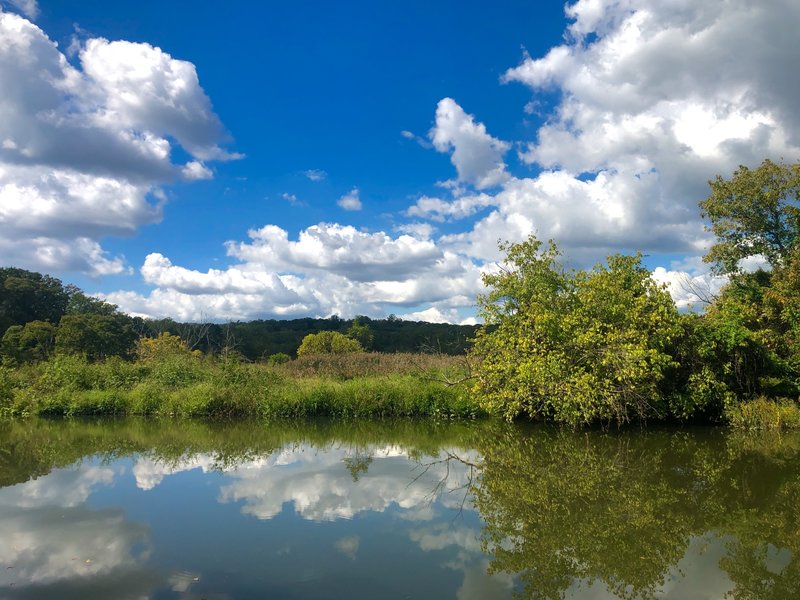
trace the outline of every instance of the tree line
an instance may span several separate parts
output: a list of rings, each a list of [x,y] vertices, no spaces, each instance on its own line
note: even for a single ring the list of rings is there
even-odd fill
[[[183,323],[168,319],[153,320],[130,316],[118,310],[116,306],[85,294],[76,286],[66,285],[52,276],[17,268],[0,268],[0,355],[6,364],[20,364],[44,360],[56,354],[79,354],[94,362],[113,356],[133,359],[138,340],[158,337],[165,333],[179,337],[188,348],[208,354],[235,352],[244,359],[255,362],[273,357],[294,357],[306,336],[323,332],[336,332],[357,341],[364,350],[389,353],[431,351],[454,355],[465,353],[477,327],[435,323],[406,321],[393,316],[386,319],[373,319],[363,316],[347,320],[336,316],[325,319],[263,320],[223,323]]]

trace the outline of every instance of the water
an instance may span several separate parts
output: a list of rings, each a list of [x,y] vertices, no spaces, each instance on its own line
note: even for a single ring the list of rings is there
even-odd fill
[[[796,435],[746,436],[710,429],[578,433],[490,422],[454,424],[364,422],[281,424],[247,423],[211,424],[188,421],[38,421],[0,422],[0,598],[183,598],[187,599],[270,598],[461,598],[800,598],[797,552],[800,548],[800,438]]]

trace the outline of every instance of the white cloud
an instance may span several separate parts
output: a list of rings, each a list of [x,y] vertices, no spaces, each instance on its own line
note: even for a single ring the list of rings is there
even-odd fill
[[[402,224],[395,227],[394,230],[398,232],[410,235],[421,240],[429,240],[437,230],[437,228],[428,223],[420,222],[411,222],[413,223]]]
[[[432,143],[425,138],[407,130],[402,130],[400,133],[403,138],[416,142],[420,146],[426,149],[431,149],[434,147]]]
[[[338,206],[348,211],[360,211],[362,208],[362,203],[359,197],[359,192],[358,188],[353,188],[351,191],[341,197],[337,202]]]
[[[183,166],[181,172],[185,179],[190,180],[204,180],[213,178],[213,172],[200,161],[190,161]]]
[[[149,45],[89,38],[77,51],[80,68],[74,67],[41,29],[18,15],[0,11],[0,86],[3,90],[0,117],[0,236],[9,243],[0,244],[0,261],[39,270],[71,270],[94,275],[125,271],[123,257],[109,257],[98,245],[102,237],[134,234],[141,226],[161,221],[163,198],[160,186],[183,177],[189,179],[209,178],[212,174],[203,160],[236,158],[219,147],[226,135],[197,79],[194,66]],[[185,165],[172,164],[170,156],[173,145],[175,139],[193,158]],[[27,258],[20,262],[20,247],[24,247]]]
[[[451,152],[451,161],[456,168],[459,182],[469,183],[480,189],[493,187],[507,180],[509,176],[505,169],[503,157],[510,145],[489,135],[483,123],[476,123],[473,116],[468,114],[452,98],[444,98],[437,105],[435,125],[429,132],[429,136],[436,150],[440,152]]]
[[[281,194],[281,198],[289,203],[291,206],[300,207],[306,206],[306,203],[299,199],[296,195],[292,193],[285,192]]]
[[[302,315],[351,317],[358,314],[385,315],[401,308],[431,302],[439,303],[443,315],[451,315],[458,322],[457,308],[473,306],[476,293],[481,289],[481,268],[467,257],[439,249],[433,241],[419,236],[403,235],[393,237],[383,232],[368,233],[348,226],[322,223],[302,230],[296,241],[289,239],[287,231],[272,225],[250,232],[251,242],[228,242],[227,254],[241,262],[225,269],[213,269],[203,272],[177,266],[159,252],[148,255],[141,269],[144,280],[157,288],[146,296],[121,290],[102,297],[132,314],[155,317],[168,316],[190,320],[207,319],[224,320],[298,316]]]
[[[518,67],[506,71],[504,81],[525,83],[536,93],[555,91],[562,98],[554,114],[539,130],[536,137],[521,154],[522,159],[548,170],[533,179],[509,182],[493,202],[498,209],[461,240],[479,243],[503,230],[519,235],[530,231],[562,241],[566,248],[687,252],[702,250],[708,239],[702,232],[697,202],[708,194],[706,182],[717,174],[727,175],[740,164],[754,164],[767,157],[797,156],[800,85],[784,76],[800,58],[800,52],[791,34],[800,24],[800,5],[778,0],[756,4],[744,2],[661,2],[650,0],[618,2],[586,0],[568,5],[567,14],[572,20],[566,42],[539,58],[526,57]],[[771,45],[760,43],[764,36],[769,36]]]
[[[327,178],[327,174],[324,170],[318,169],[307,169],[303,174],[310,180],[315,182],[323,180]]]
[[[39,9],[37,0],[7,0],[8,4],[16,8],[24,15],[34,21],[38,16],[40,11]]]
[[[800,84],[787,75],[800,58],[800,51],[792,34],[800,24],[800,6],[781,0],[755,4],[740,1],[715,3],[585,0],[566,6],[570,23],[565,42],[539,58],[525,57],[520,65],[505,72],[503,82],[521,82],[532,89],[536,106],[541,93],[560,98],[555,110],[520,154],[522,160],[543,169],[538,175],[524,178],[505,176],[498,192],[447,199],[423,197],[407,210],[407,216],[442,222],[468,218],[489,209],[471,228],[443,236],[436,246],[480,260],[497,260],[497,240],[520,240],[533,233],[542,239],[554,238],[576,264],[592,264],[611,252],[640,250],[652,254],[702,254],[711,238],[704,229],[697,203],[708,194],[707,181],[718,174],[728,175],[740,164],[756,164],[763,159],[800,156],[797,133],[800,122]],[[452,149],[460,181],[481,181],[481,174],[506,172],[499,166],[503,147],[493,149],[490,135],[451,99],[440,101],[433,138],[440,150]],[[459,144],[453,130],[473,133],[464,137],[485,152],[470,154],[484,159],[470,163],[457,155]],[[768,35],[771,45],[760,43]],[[462,148],[473,147],[462,139]]]

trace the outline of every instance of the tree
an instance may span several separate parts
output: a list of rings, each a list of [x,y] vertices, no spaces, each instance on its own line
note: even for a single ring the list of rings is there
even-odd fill
[[[364,350],[359,342],[350,338],[338,332],[332,331],[323,331],[315,334],[309,334],[304,337],[300,346],[297,351],[297,356],[300,357],[306,355],[319,354],[359,352]]]
[[[346,332],[347,337],[348,337],[359,342],[364,349],[370,349],[374,340],[374,335],[369,325],[362,323],[359,317],[356,317]]]
[[[158,337],[150,338],[139,338],[136,343],[136,357],[140,360],[163,360],[167,358],[178,356],[192,356],[193,352],[182,339],[178,336],[163,332]],[[196,355],[201,355],[198,350]]]
[[[57,354],[79,354],[84,355],[90,360],[100,360],[111,356],[132,357],[138,336],[132,326],[130,316],[118,313],[108,315],[80,314],[72,314],[64,315],[59,323],[56,333],[55,345]]]
[[[560,263],[560,253],[552,241],[546,247],[533,236],[523,243],[501,245],[507,256],[499,272],[483,276],[489,292],[478,299],[485,325],[479,330],[472,353],[478,361],[475,392],[486,409],[511,419],[520,415],[554,420],[575,425],[599,421],[623,423],[632,419],[665,418],[667,409],[660,386],[667,372],[676,366],[669,352],[671,341],[681,333],[680,317],[670,295],[650,277],[650,272],[641,265],[641,256],[610,256],[606,265],[598,265],[588,271],[566,271]]]
[[[50,323],[46,321],[31,321],[23,325],[14,325],[8,328],[2,338],[2,355],[13,362],[24,363],[45,360],[50,356],[54,348],[56,328]]]
[[[66,310],[69,297],[60,280],[46,275],[17,268],[0,268],[0,333],[4,332],[9,327],[13,325],[23,325],[31,321],[48,321],[53,324],[57,323]]]
[[[717,236],[717,241],[704,258],[705,262],[713,263],[715,272],[722,274],[737,273],[742,259],[762,254],[773,267],[782,263],[795,245],[800,227],[800,163],[792,164],[775,163],[766,159],[759,167],[753,169],[743,166],[736,170],[729,181],[720,176],[709,182],[711,194],[699,204],[704,214],[711,222],[710,230]]]

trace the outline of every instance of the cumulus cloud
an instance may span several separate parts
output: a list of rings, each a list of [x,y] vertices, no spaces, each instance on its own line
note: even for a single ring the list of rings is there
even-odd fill
[[[428,134],[436,151],[451,153],[451,161],[457,171],[459,182],[469,183],[480,189],[488,188],[502,183],[509,178],[503,158],[510,145],[489,135],[484,125],[475,121],[473,116],[468,114],[452,98],[444,98],[439,103],[436,110],[435,124]]]
[[[358,211],[362,209],[362,203],[359,197],[359,192],[358,188],[353,188],[351,191],[341,197],[337,202],[338,206],[348,211]]]
[[[800,57],[795,33],[800,25],[800,5],[790,0],[736,1],[581,0],[567,4],[564,41],[541,56],[527,56],[503,74],[503,83],[528,86],[533,97],[520,114],[553,107],[529,139],[517,141],[518,159],[532,168],[530,173],[512,173],[505,160],[513,145],[491,135],[489,127],[448,97],[438,103],[429,139],[437,151],[449,154],[456,176],[439,184],[451,193],[421,196],[400,215],[410,222],[395,224],[396,237],[380,232],[368,233],[340,224],[319,224],[302,230],[294,241],[283,228],[270,224],[249,232],[250,240],[228,242],[228,256],[239,262],[219,277],[226,288],[209,292],[208,273],[183,274],[160,264],[165,274],[150,297],[114,298],[123,307],[191,314],[201,302],[242,315],[262,314],[272,295],[246,289],[244,272],[254,281],[277,279],[301,300],[279,308],[287,316],[307,306],[310,315],[403,313],[406,318],[457,320],[482,288],[479,275],[499,259],[498,240],[520,241],[531,234],[556,240],[575,266],[588,266],[611,253],[639,250],[664,263],[654,276],[667,285],[681,307],[696,306],[703,288],[713,293],[724,283],[696,266],[669,262],[677,255],[696,257],[705,253],[711,239],[700,218],[697,203],[708,194],[707,181],[718,174],[729,175],[740,164],[755,165],[765,158],[795,160],[800,154],[800,81],[791,76]],[[137,138],[141,165],[164,164],[157,136]],[[27,146],[11,134],[0,136],[4,152],[22,157]],[[150,203],[155,214],[139,210],[140,220],[158,219],[158,203]],[[339,202],[360,208],[356,189]],[[417,134],[405,129],[402,138],[419,142]]]
[[[652,0],[612,2],[582,0],[566,7],[570,23],[566,42],[539,58],[526,57],[520,65],[505,72],[503,81],[527,84],[535,94],[555,91],[562,98],[555,112],[521,154],[523,160],[547,170],[527,184],[510,183],[527,200],[522,204],[505,190],[497,199],[498,211],[492,227],[523,217],[544,237],[564,238],[570,246],[580,239],[588,246],[682,252],[704,246],[696,203],[708,194],[706,182],[717,174],[728,174],[740,164],[755,164],[765,157],[798,156],[798,82],[777,82],[800,57],[790,33],[800,24],[800,6],[780,0],[761,3],[732,2],[694,3],[682,1],[666,4]],[[773,43],[765,47],[753,31],[768,32]],[[536,210],[521,210],[522,205],[536,205]],[[552,187],[558,178],[561,190]]]
[[[321,223],[301,231],[297,240],[290,240],[287,231],[273,225],[250,231],[251,242],[228,242],[226,252],[240,263],[225,269],[213,269],[203,272],[177,266],[159,252],[148,255],[141,269],[144,280],[157,288],[148,295],[122,291],[104,295],[104,299],[135,315],[158,317],[170,315],[189,320],[208,318],[217,320],[286,317],[306,315],[325,316],[336,314],[346,317],[362,314],[385,315],[398,309],[428,302],[442,303],[443,314],[455,314],[454,309],[474,304],[475,294],[480,290],[482,268],[467,257],[437,248],[436,244],[423,236],[401,235],[394,237],[384,232],[364,232],[349,226]]]
[[[41,29],[19,15],[0,11],[0,86],[3,90],[3,101],[0,105],[0,237],[8,243],[0,245],[0,261],[21,265],[18,253],[7,247],[25,246],[24,267],[49,271],[78,271],[94,275],[126,271],[123,257],[109,257],[98,245],[102,237],[133,234],[142,226],[162,220],[163,195],[159,187],[176,179],[207,179],[213,175],[203,161],[237,158],[220,147],[227,135],[199,83],[193,64],[176,59],[152,45],[92,38],[76,49],[79,68],[72,65]],[[184,165],[173,164],[170,157],[173,146],[173,139],[193,158]]]
[[[740,164],[754,165],[765,159],[800,156],[798,125],[800,118],[800,85],[787,75],[800,57],[792,32],[800,25],[800,8],[794,3],[774,0],[756,5],[744,2],[680,2],[583,0],[566,5],[568,24],[564,42],[541,57],[525,56],[519,65],[506,71],[501,81],[529,86],[536,106],[544,96],[557,98],[556,108],[520,152],[520,159],[540,171],[530,177],[511,177],[501,165],[504,147],[451,98],[440,101],[431,135],[438,150],[451,152],[459,182],[479,183],[495,173],[500,189],[448,199],[423,196],[406,211],[406,216],[438,222],[466,222],[463,229],[438,238],[437,247],[485,261],[498,260],[497,240],[521,240],[531,234],[555,239],[577,266],[592,264],[612,252],[641,250],[652,255],[701,255],[711,242],[699,215],[698,202],[708,194],[707,181],[718,174],[728,175]],[[665,282],[683,307],[697,302],[697,297],[681,289],[707,287],[714,293],[722,283],[705,273],[663,267],[656,275]],[[463,153],[473,160],[467,161],[458,149],[481,148],[482,152]],[[760,43],[769,34],[770,45]]]

